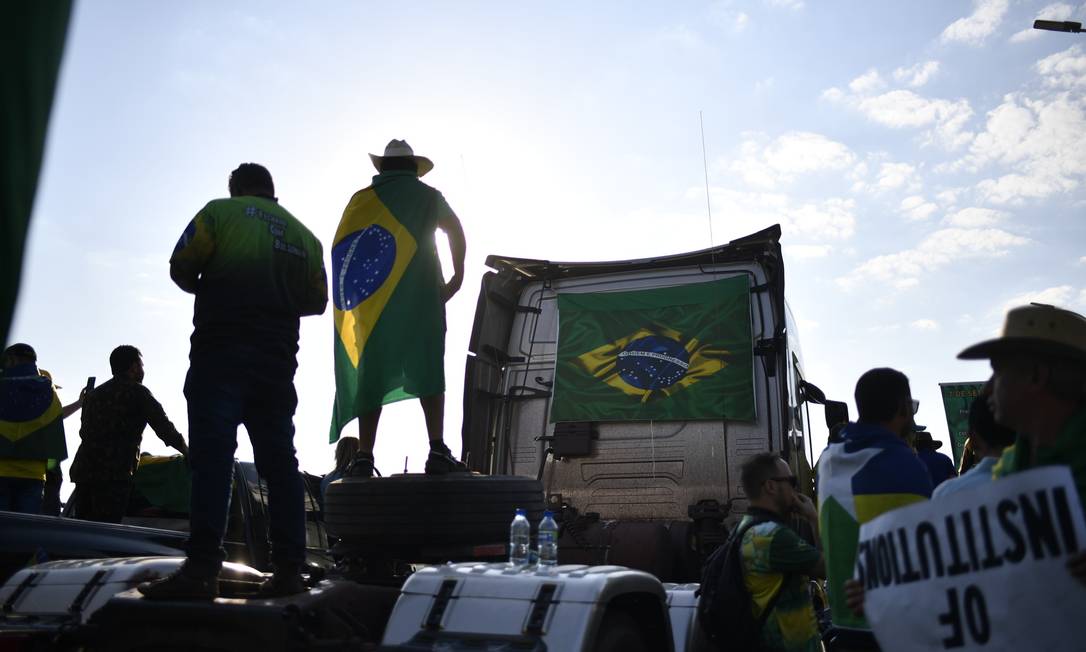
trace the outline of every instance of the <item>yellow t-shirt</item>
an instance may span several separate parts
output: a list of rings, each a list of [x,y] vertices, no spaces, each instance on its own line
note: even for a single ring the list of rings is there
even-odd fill
[[[5,459],[0,459],[0,477],[11,478],[18,478],[45,481],[46,477],[47,460]]]

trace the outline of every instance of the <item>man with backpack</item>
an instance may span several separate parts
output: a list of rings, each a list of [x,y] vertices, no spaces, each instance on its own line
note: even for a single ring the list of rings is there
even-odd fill
[[[721,649],[792,651],[821,651],[820,635],[809,587],[809,579],[825,577],[825,564],[820,550],[805,541],[785,523],[793,514],[809,523],[817,540],[818,520],[814,502],[797,491],[797,480],[784,460],[772,452],[752,456],[741,468],[741,483],[749,502],[748,511],[725,544],[710,556],[703,574],[698,610],[700,622],[711,640]]]

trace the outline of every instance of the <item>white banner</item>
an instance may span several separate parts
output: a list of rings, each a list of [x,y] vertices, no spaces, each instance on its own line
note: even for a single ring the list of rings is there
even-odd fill
[[[1072,651],[1086,649],[1086,586],[1072,578],[1065,564],[1074,553],[1086,549],[1086,524],[1071,474],[1066,467],[1045,467],[1007,477],[986,486],[889,512],[861,526],[855,576],[865,585],[865,613],[884,652],[930,650],[1018,650]]]

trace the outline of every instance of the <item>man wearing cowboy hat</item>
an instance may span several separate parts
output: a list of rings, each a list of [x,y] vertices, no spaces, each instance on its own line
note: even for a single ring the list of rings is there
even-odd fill
[[[358,417],[360,446],[349,475],[367,477],[374,473],[373,447],[383,404],[411,398],[420,398],[430,445],[425,471],[432,474],[466,470],[466,466],[454,457],[443,441],[445,304],[459,289],[463,281],[466,244],[461,223],[440,192],[419,180],[434,167],[430,159],[416,155],[404,140],[391,140],[382,155],[369,155],[378,172],[370,186],[354,194],[344,211],[332,245],[332,293],[335,321],[335,367],[337,389],[329,440],[336,442],[344,425]],[[435,232],[438,228],[447,234],[454,268],[452,278],[444,280],[435,244]]]
[[[934,440],[931,434],[927,431],[925,426],[914,425],[915,433],[915,445],[918,457],[926,466],[931,477],[933,487],[937,487],[943,482],[956,476],[957,474],[952,460],[944,454],[937,452],[944,442]]]
[[[958,354],[959,359],[989,359],[993,371],[989,383],[991,393],[988,400],[997,422],[1016,431],[1019,435],[1014,445],[1007,448],[993,470],[993,477],[998,478],[1039,466],[1065,465],[1070,467],[1081,500],[1086,497],[1086,318],[1076,313],[1049,305],[1034,303],[1008,311],[1001,337],[973,345]],[[1086,554],[1080,554],[1069,564],[1073,574],[1086,584]]]

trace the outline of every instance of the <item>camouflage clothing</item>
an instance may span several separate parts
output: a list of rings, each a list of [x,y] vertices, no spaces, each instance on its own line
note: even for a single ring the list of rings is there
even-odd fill
[[[129,480],[138,465],[143,431],[148,424],[163,442],[174,448],[182,447],[184,439],[167,417],[161,405],[144,385],[124,377],[114,377],[85,396],[82,411],[81,444],[69,471],[71,482],[94,484]]]

